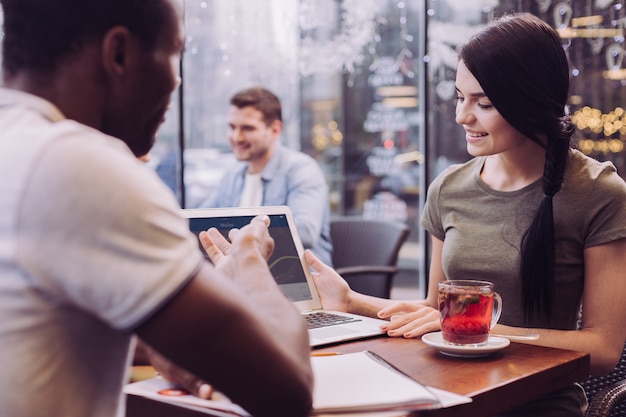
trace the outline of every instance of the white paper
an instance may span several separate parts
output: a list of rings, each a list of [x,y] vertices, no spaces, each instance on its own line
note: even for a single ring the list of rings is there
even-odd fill
[[[315,380],[314,395],[314,409],[320,413],[332,411],[369,410],[386,410],[403,408],[410,409],[428,409],[440,407],[438,398],[427,388],[416,381],[372,357],[367,351],[331,356],[311,357]]]

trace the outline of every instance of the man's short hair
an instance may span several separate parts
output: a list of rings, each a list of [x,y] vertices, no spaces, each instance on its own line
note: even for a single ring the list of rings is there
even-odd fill
[[[126,27],[149,47],[154,47],[163,28],[167,24],[171,6],[166,0],[1,0],[4,16],[4,36],[2,46],[2,68],[9,74],[14,74],[19,71],[26,70],[44,73],[54,70],[60,61],[78,50],[88,41],[102,36],[111,28],[118,25]]]
[[[280,101],[276,95],[267,89],[260,87],[253,87],[240,91],[231,97],[230,104],[238,108],[252,107],[261,112],[263,116],[264,123],[269,126],[273,122],[276,120],[282,121],[282,111]]]

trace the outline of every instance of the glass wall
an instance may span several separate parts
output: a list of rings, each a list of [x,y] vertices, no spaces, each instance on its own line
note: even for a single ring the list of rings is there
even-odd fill
[[[184,207],[198,207],[215,188],[223,171],[233,160],[227,140],[227,117],[229,97],[238,90],[254,85],[261,85],[274,91],[282,100],[285,129],[281,139],[288,147],[306,152],[318,160],[330,187],[332,215],[353,215],[399,220],[413,226],[411,256],[403,256],[416,281],[420,254],[417,222],[420,192],[423,188],[422,162],[423,118],[419,108],[418,94],[423,62],[424,0],[267,0],[259,3],[242,0],[188,0],[186,4],[186,23],[187,43],[182,65],[183,85],[180,91],[178,113],[172,116],[161,130],[158,144],[152,154],[152,163],[163,178],[176,191]]]
[[[185,2],[186,43],[181,70],[183,81],[179,106],[174,110],[179,114],[169,120],[153,153],[153,163],[163,178],[174,188],[185,207],[197,207],[213,190],[219,181],[223,170],[233,161],[227,139],[227,116],[230,96],[238,90],[255,85],[262,85],[274,91],[281,99],[283,106],[284,132],[283,141],[288,147],[300,149],[300,117],[299,113],[300,93],[298,67],[298,1],[267,0],[252,3],[244,0],[191,0]],[[180,151],[181,147],[185,147],[183,171]],[[182,135],[182,141],[177,140],[178,134]],[[176,138],[169,136],[176,131]]]
[[[340,108],[343,142],[336,157],[334,185],[338,198],[334,213],[400,221],[410,226],[411,233],[400,255],[399,263],[404,272],[396,278],[396,283],[403,279],[413,286],[424,280],[422,238],[418,224],[420,201],[424,194],[424,107],[421,101],[424,96],[425,13],[423,0],[376,0],[368,3],[360,1],[340,3],[348,9],[342,16],[344,21],[352,21],[347,11],[364,19],[372,19],[371,25],[362,24],[364,41],[350,48],[360,52],[355,63],[344,64],[339,89],[343,99]],[[308,129],[303,124],[303,140]],[[366,14],[363,9],[367,3],[370,8]]]
[[[570,111],[581,132],[574,145],[595,158],[613,161],[623,177],[626,170],[623,147],[626,130],[624,108],[626,71],[623,67],[625,14],[623,0],[475,0],[266,0],[258,3],[241,0],[187,0],[187,45],[182,65],[184,83],[176,99],[180,105],[162,129],[152,163],[177,192],[184,207],[195,207],[212,192],[226,166],[233,161],[226,138],[228,99],[236,90],[260,84],[276,92],[284,106],[285,131],[281,141],[291,148],[302,150],[318,160],[330,185],[332,215],[352,215],[399,220],[411,225],[412,233],[401,254],[400,266],[409,271],[406,275],[423,290],[426,277],[428,244],[418,223],[427,185],[447,165],[468,160],[462,128],[454,123],[456,50],[467,38],[497,16],[518,11],[531,12],[559,29],[572,69]],[[185,148],[183,165],[180,149]]]

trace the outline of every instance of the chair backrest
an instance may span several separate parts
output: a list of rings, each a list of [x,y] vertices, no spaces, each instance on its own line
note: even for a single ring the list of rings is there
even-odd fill
[[[590,405],[585,417],[626,417],[626,344],[620,360],[614,370],[604,376],[594,377],[590,377],[580,383],[586,391]]]
[[[355,216],[345,216],[332,219],[330,223],[330,233],[333,246],[333,267],[344,277],[354,291],[385,298],[390,298],[392,280],[397,270],[397,262],[400,249],[410,233],[407,225],[401,222],[369,219]]]

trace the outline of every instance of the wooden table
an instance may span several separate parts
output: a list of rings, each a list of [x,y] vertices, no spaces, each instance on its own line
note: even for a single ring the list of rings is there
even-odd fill
[[[456,358],[445,356],[417,339],[379,337],[371,339],[322,348],[315,351],[333,351],[345,353],[367,350],[373,351],[424,385],[442,389],[471,397],[472,403],[448,408],[410,414],[411,416],[454,417],[488,417],[509,409],[585,378],[589,375],[589,354],[535,346],[512,342],[509,346],[486,357],[476,358]],[[207,415],[129,395],[127,403],[127,417],[198,417]]]

